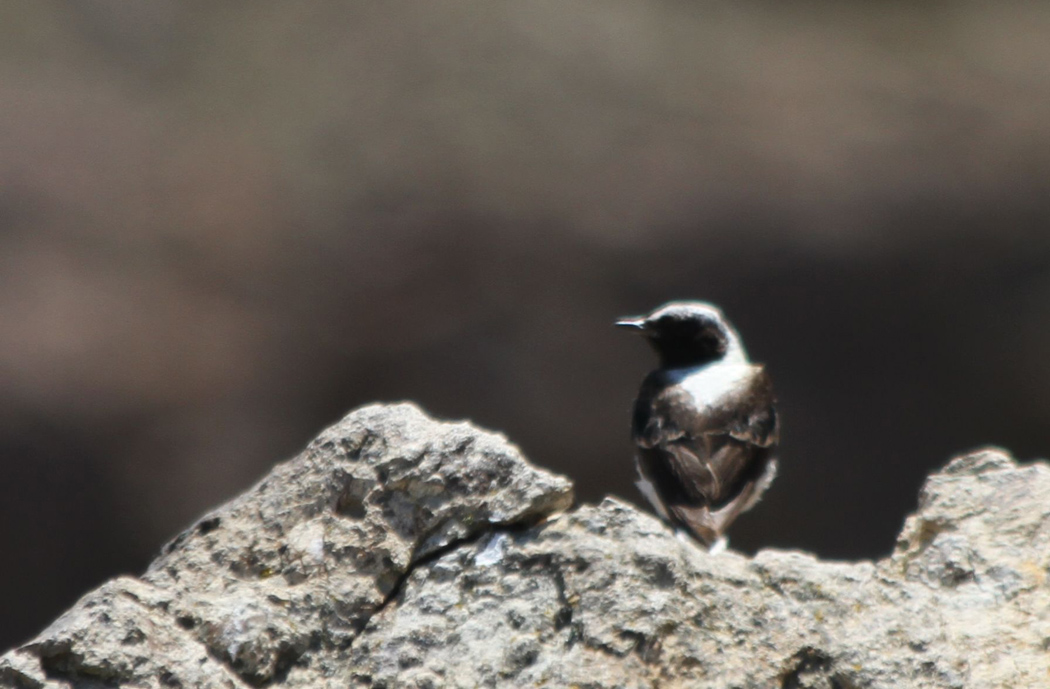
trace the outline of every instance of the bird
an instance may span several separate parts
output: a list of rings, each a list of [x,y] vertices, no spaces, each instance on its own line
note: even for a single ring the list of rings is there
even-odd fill
[[[739,515],[753,507],[776,477],[779,424],[772,382],[763,365],[750,363],[739,335],[717,306],[703,301],[671,301],[644,316],[620,318],[615,325],[641,333],[658,354],[659,366],[645,377],[633,406],[631,433],[636,449],[637,486],[656,512],[680,534],[690,535],[713,553],[727,548],[726,530]]]

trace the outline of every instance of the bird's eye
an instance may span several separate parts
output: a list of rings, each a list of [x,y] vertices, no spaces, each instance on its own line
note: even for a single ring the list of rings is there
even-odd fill
[[[718,332],[707,327],[699,332],[697,338],[697,342],[702,346],[705,351],[714,352],[721,352],[723,345],[723,341]]]

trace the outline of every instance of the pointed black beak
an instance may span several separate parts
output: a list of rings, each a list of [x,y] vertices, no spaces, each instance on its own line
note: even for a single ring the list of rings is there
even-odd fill
[[[618,327],[627,328],[639,331],[644,331],[646,327],[645,319],[640,317],[633,317],[631,318],[624,318],[616,321],[615,324]]]

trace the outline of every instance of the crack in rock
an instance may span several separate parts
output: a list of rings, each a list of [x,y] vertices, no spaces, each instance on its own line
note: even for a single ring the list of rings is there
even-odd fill
[[[1030,588],[1046,579],[1050,531],[1038,531],[1035,542],[1003,539],[1001,533],[1031,534],[1050,507],[1050,470],[1043,464],[1024,466],[994,458],[975,462],[981,475],[954,474],[948,483],[933,475],[927,485],[923,509],[906,526],[901,542],[915,542],[907,531],[934,517],[950,526],[944,534],[965,535],[971,577],[945,585],[938,577],[946,561],[959,561],[958,546],[935,540],[917,553],[905,548],[879,563],[826,563],[806,554],[766,550],[749,559],[731,551],[714,556],[679,542],[663,524],[614,499],[584,507],[498,541],[495,535],[446,553],[413,571],[398,602],[375,617],[359,639],[350,660],[356,686],[383,687],[405,686],[778,687],[962,687],[1039,686],[1050,668],[1043,649],[1050,632],[1046,587]],[[997,490],[1018,488],[1023,483],[1032,497],[1025,510],[976,510],[958,498],[993,502]],[[1039,565],[1024,569],[1026,558],[1035,558]],[[1018,518],[1023,528],[1003,528]]]
[[[363,627],[394,598],[413,569],[498,525],[529,524],[571,506],[573,488],[568,480],[533,467],[503,437],[465,424],[435,422],[411,404],[362,407],[322,433],[299,457],[279,465],[248,492],[205,516],[167,545],[140,580],[121,578],[91,593],[39,637],[0,659],[0,671],[22,683],[53,683],[64,663],[38,655],[41,648],[66,648],[91,680],[152,685],[219,686],[284,684],[296,667],[326,668],[346,654]],[[179,654],[156,653],[150,663],[126,654],[105,658],[110,637],[104,629],[132,624],[142,646],[182,647]],[[120,604],[123,586],[134,586],[140,603],[133,612]],[[191,634],[206,652],[203,661],[199,650],[171,641],[175,635]],[[203,677],[194,666],[219,664]],[[104,619],[90,618],[101,609]]]

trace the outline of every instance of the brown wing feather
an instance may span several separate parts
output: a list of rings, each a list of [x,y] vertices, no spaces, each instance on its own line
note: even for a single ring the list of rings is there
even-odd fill
[[[706,542],[712,542],[711,533],[720,534],[739,513],[753,504],[771,479],[775,460],[772,454],[778,441],[778,426],[771,383],[763,369],[757,366],[750,385],[721,401],[718,406],[702,416],[695,414],[692,397],[678,386],[667,386],[657,375],[647,379],[637,402],[634,418],[634,438],[640,449],[639,462],[671,514]]]

